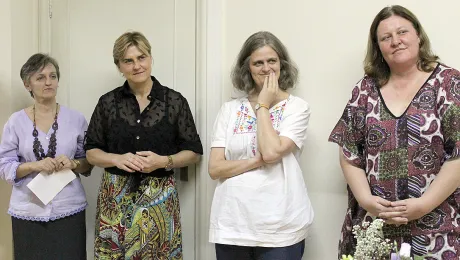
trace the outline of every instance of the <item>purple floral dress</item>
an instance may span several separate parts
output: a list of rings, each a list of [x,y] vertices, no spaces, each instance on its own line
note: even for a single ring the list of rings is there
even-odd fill
[[[386,106],[375,80],[366,76],[358,82],[354,88],[350,99],[339,121],[329,137],[329,141],[337,143],[343,148],[345,158],[356,167],[362,168],[365,172],[373,195],[392,201],[421,197],[436,177],[445,161],[456,159],[460,156],[460,72],[443,64],[438,64],[434,71],[417,93],[405,112],[399,117],[394,116]],[[394,225],[384,225],[384,237],[400,242],[406,242],[412,244],[412,255],[425,256],[425,259],[460,259],[460,188],[430,213],[419,219],[398,227]],[[361,223],[368,216],[366,211],[359,206],[348,186],[349,201],[339,244],[339,254],[353,254],[356,244],[352,234],[352,226]]]

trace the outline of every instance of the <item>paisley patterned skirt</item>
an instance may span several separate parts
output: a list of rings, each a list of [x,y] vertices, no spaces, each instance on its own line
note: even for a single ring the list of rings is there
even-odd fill
[[[173,175],[161,178],[149,177],[139,179],[132,175],[124,176],[114,175],[108,172],[104,172],[102,179],[97,202],[95,241],[95,259],[107,260],[111,259],[136,260],[153,259],[157,260],[182,259],[182,249],[179,200],[177,191],[175,187],[175,180]]]

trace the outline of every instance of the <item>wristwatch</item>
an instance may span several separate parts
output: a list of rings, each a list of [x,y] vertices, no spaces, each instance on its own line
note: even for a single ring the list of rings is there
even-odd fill
[[[166,167],[164,167],[166,171],[171,171],[173,168],[173,160],[171,155],[168,155],[167,157],[168,159],[168,163],[164,166]]]
[[[255,111],[257,111],[262,107],[267,108],[269,111],[269,107],[266,105],[261,103],[257,103],[255,106]]]
[[[72,159],[71,162],[75,163],[76,167],[74,169],[78,168],[81,164],[81,162],[80,161],[76,159]]]

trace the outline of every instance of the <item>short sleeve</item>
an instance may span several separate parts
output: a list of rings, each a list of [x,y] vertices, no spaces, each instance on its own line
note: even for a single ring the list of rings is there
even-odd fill
[[[177,123],[178,129],[178,136],[176,141],[179,151],[185,150],[189,150],[201,155],[203,154],[203,150],[201,141],[197,131],[195,123],[188,103],[185,97],[181,96],[181,101],[182,105],[179,111]]]
[[[286,137],[292,140],[300,150],[302,148],[307,135],[307,130],[309,122],[310,114],[311,114],[309,106],[304,100],[301,105],[297,105],[292,107],[293,111],[291,112],[285,111],[285,116],[280,124],[279,131],[279,135]],[[289,105],[286,110],[290,109]]]
[[[4,127],[2,138],[0,145],[0,178],[4,179],[8,183],[12,185],[19,186],[22,181],[20,179],[16,179],[16,173],[18,168],[21,163],[19,160],[19,138],[14,128],[13,120],[14,119],[10,118]]]
[[[229,105],[230,104],[226,103],[221,106],[221,107],[216,118],[214,123],[213,130],[211,145],[211,148],[222,147],[226,147],[226,137],[227,133],[228,125],[230,118]]]
[[[103,100],[104,96],[99,99],[99,100],[94,110],[86,133],[84,145],[84,150],[88,151],[96,148],[105,151],[107,150],[107,139],[108,121],[108,116],[106,113],[105,105]]]
[[[453,69],[449,69],[440,73],[444,78],[440,87],[441,88],[438,97],[438,111],[441,118],[441,130],[443,134],[444,140],[445,159],[447,160],[459,158],[460,154],[460,72]]]
[[[365,163],[366,163],[364,151],[365,143],[365,133],[366,107],[368,96],[368,92],[359,90],[363,80],[362,80],[353,89],[351,97],[344,110],[341,117],[329,136],[329,141],[336,143],[343,148],[343,152],[346,159],[353,165],[361,169],[365,169]]]

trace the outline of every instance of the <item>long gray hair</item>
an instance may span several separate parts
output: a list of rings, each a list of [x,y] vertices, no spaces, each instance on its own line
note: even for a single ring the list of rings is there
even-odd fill
[[[243,45],[238,55],[236,63],[231,72],[231,77],[233,85],[236,89],[249,93],[255,88],[255,83],[251,75],[249,65],[251,54],[258,49],[267,46],[271,47],[278,55],[280,60],[280,68],[279,87],[284,90],[294,87],[298,79],[298,69],[290,57],[286,48],[279,39],[270,32],[261,31],[256,33],[255,33],[248,38]]]

